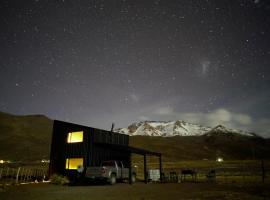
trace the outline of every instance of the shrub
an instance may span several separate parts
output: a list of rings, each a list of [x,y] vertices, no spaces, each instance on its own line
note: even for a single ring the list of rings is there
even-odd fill
[[[69,179],[67,177],[55,174],[53,175],[52,175],[50,179],[52,184],[59,185],[67,185],[69,183]]]

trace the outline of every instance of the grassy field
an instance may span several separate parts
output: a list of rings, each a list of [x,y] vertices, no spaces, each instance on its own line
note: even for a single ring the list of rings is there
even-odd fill
[[[182,137],[178,136],[172,137],[160,137],[138,136],[134,136],[130,137],[130,146],[146,149],[151,151],[158,152],[162,153],[163,161],[172,161],[195,160],[214,160],[218,157],[222,157],[226,160],[237,160],[266,159],[270,159],[270,139],[266,140],[261,138],[255,137],[248,137],[237,134],[221,134],[217,133],[217,134],[210,136],[186,136]],[[138,157],[135,156],[136,160]]]
[[[213,168],[216,172],[217,181],[220,182],[262,182],[262,170],[261,161],[255,160],[231,160],[229,161],[220,162],[212,161],[187,161],[167,162],[163,162],[162,168],[166,176],[170,172],[174,171],[179,175],[182,169],[192,169],[198,172],[198,181],[204,182],[206,178],[206,173]],[[133,166],[136,165],[137,173],[139,179],[143,179],[143,161],[138,162],[138,160],[133,161]],[[270,181],[270,160],[264,161],[265,175],[265,181]],[[158,160],[156,159],[154,163],[153,157],[149,162],[147,168],[150,169],[159,169]]]
[[[173,199],[181,199],[212,200],[216,199],[223,200],[238,200],[242,199],[251,200],[257,200],[270,199],[270,191],[268,190],[270,185],[255,184],[255,185],[248,184],[244,185],[234,184],[222,184],[200,183],[178,183],[156,184],[151,184],[135,183],[133,186],[125,183],[121,183],[113,186],[108,185],[90,186],[57,186],[49,184],[35,184],[15,186],[6,188],[0,188],[0,199],[7,200],[14,200],[18,199],[23,200],[61,200],[59,199],[71,200],[75,199],[80,200],[92,199],[103,200],[124,200],[128,199],[133,200],[159,200],[164,199],[168,200]]]
[[[195,161],[186,161],[164,162],[162,164],[162,168],[165,175],[168,178],[170,172],[175,172],[180,180],[180,174],[182,169],[194,169],[197,173],[197,182],[207,182],[206,174],[211,170],[215,170],[216,174],[216,182],[221,183],[261,183],[262,181],[262,164],[260,160],[233,160],[221,162],[201,160]],[[34,166],[33,162],[32,165],[25,165],[13,164],[5,165],[0,166],[0,183],[11,183],[15,182],[18,169],[20,167],[20,176],[23,177],[19,182],[23,182],[31,171],[34,175],[38,169],[38,172],[46,173],[48,169],[48,164],[45,163],[41,165],[37,163]],[[144,179],[143,170],[143,159],[139,160],[133,160],[133,166],[136,166],[137,177],[140,181]],[[265,182],[270,182],[270,160],[264,160],[265,178]],[[159,169],[158,160],[152,158],[147,160],[147,169]],[[7,179],[2,179],[8,174],[11,177]],[[187,180],[191,180],[191,178],[187,177]]]
[[[163,168],[166,174],[170,171],[180,172],[181,169],[194,169],[198,171],[198,179],[195,184],[190,177],[185,182],[171,183],[151,183],[145,184],[139,181],[132,185],[125,183],[119,183],[113,186],[107,185],[92,185],[86,184],[82,186],[58,186],[46,183],[22,185],[0,185],[0,199],[7,200],[43,200],[47,199],[58,200],[63,199],[67,200],[76,199],[80,200],[89,199],[98,199],[119,200],[123,199],[140,200],[182,199],[213,200],[218,199],[223,200],[238,200],[242,199],[251,200],[257,200],[270,199],[270,161],[264,161],[266,169],[266,176],[265,183],[262,183],[261,171],[261,162],[253,160],[233,160],[220,163],[213,161],[195,161],[163,162]],[[205,172],[210,169],[216,169],[217,175],[215,182],[208,182],[205,176]],[[142,162],[137,162],[138,175],[142,180]],[[157,162],[150,162],[147,169],[154,169],[158,167]],[[152,158],[150,161],[154,161]]]

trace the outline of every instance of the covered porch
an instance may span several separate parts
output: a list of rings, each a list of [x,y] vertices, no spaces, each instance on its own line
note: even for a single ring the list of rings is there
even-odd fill
[[[95,143],[93,144],[101,147],[118,151],[122,152],[126,152],[130,153],[129,160],[129,183],[132,184],[131,179],[132,171],[132,167],[131,154],[135,154],[142,155],[143,157],[144,163],[143,161],[144,181],[146,183],[148,182],[147,167],[147,156],[154,156],[158,157],[159,161],[159,167],[160,177],[160,181],[162,181],[162,157],[161,153],[149,151],[144,149],[133,147],[121,145],[114,144],[108,143]]]

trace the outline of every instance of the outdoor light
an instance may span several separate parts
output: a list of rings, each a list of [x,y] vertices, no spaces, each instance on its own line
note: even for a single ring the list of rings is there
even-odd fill
[[[215,160],[218,162],[223,162],[224,161],[222,157],[219,157]]]

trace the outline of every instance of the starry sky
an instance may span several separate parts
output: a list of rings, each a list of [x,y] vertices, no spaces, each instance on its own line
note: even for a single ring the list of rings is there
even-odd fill
[[[148,120],[182,120],[208,126],[222,124],[228,127],[252,131],[270,138],[270,2],[266,0],[144,0],[35,0],[22,1],[2,0],[0,6],[0,111],[19,115],[36,114],[43,114],[53,119],[63,120],[104,129],[110,129],[111,123],[115,121],[116,127],[126,127],[132,122]]]

